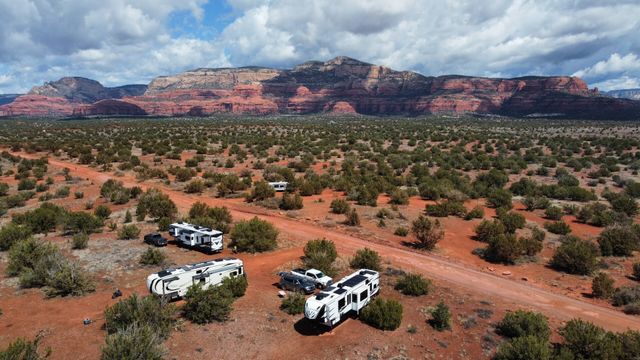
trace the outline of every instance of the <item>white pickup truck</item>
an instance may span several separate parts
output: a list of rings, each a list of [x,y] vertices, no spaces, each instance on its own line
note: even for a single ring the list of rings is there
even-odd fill
[[[308,281],[313,284],[319,289],[323,289],[333,284],[332,278],[326,275],[322,272],[315,269],[311,269],[307,270],[298,268],[291,271],[292,274],[302,277]]]

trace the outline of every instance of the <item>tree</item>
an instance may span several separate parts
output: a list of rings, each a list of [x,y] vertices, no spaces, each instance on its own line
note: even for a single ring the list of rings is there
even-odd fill
[[[548,207],[545,211],[545,216],[551,220],[556,220],[554,221],[562,220],[563,216],[562,210],[560,207],[554,206],[550,206],[552,207]]]
[[[164,217],[160,219],[157,224],[158,226],[158,231],[168,231],[169,229],[170,224],[172,223],[171,219],[167,217]]]
[[[89,238],[90,237],[83,233],[78,233],[73,236],[73,244],[72,248],[75,249],[84,249],[88,246]]]
[[[440,222],[437,220],[434,222],[427,218],[421,215],[419,218],[413,221],[411,230],[418,240],[419,247],[424,249],[430,251],[434,249],[436,244],[444,238],[444,231],[440,229]]]
[[[158,335],[160,340],[167,339],[170,335],[174,322],[172,318],[178,309],[172,304],[168,303],[165,299],[155,296],[147,296],[141,297],[136,292],[126,298],[123,298],[113,305],[106,308],[103,313],[105,320],[105,328],[107,332],[111,334],[125,330],[135,324],[144,324],[152,329],[154,333]]]
[[[449,307],[442,302],[440,302],[432,313],[432,318],[430,322],[433,328],[438,331],[443,331],[451,329],[451,321],[452,315],[449,311]]]
[[[100,205],[95,208],[94,213],[95,216],[103,220],[104,221],[105,220],[111,215],[112,211],[105,205]]]
[[[514,313],[507,313],[503,319],[498,323],[497,328],[503,336],[511,339],[516,338],[530,336],[534,336],[543,341],[548,341],[551,334],[551,330],[549,327],[547,317],[540,313],[536,313],[529,311],[518,310]]]
[[[244,296],[245,292],[248,287],[248,282],[246,276],[234,276],[228,277],[223,278],[220,286],[230,293],[233,298],[238,298]]]
[[[513,209],[512,198],[512,194],[508,190],[504,189],[494,189],[489,195],[486,199],[488,204],[489,204],[496,208],[504,207],[508,209]]]
[[[20,241],[28,239],[32,234],[31,230],[25,227],[16,224],[11,222],[4,226],[0,230],[0,251],[6,251],[10,249],[12,245]]]
[[[0,182],[0,197],[5,196],[7,195],[10,188],[8,184],[3,182]]]
[[[305,305],[306,299],[304,296],[298,293],[288,293],[286,297],[282,301],[280,308],[287,313],[291,315],[295,315],[303,313]]]
[[[589,275],[599,268],[597,257],[600,253],[597,245],[587,240],[583,240],[576,236],[571,235],[561,238],[562,243],[555,251],[550,263],[555,268],[572,274]]]
[[[207,188],[201,180],[194,180],[185,186],[184,191],[191,194],[196,193],[201,193]]]
[[[494,237],[502,234],[505,232],[504,225],[498,220],[488,221],[490,220],[484,220],[473,229],[476,234],[476,240],[483,242],[488,243],[490,239]]]
[[[487,249],[488,254],[492,261],[504,263],[513,263],[521,257],[523,249],[520,243],[519,243],[515,234],[501,234],[490,239]]]
[[[350,205],[346,200],[342,199],[336,199],[331,202],[330,207],[331,208],[333,213],[338,214],[346,214],[350,209]]]
[[[633,264],[633,274],[634,278],[638,281],[640,281],[640,262],[637,262]]]
[[[632,256],[633,252],[640,249],[640,238],[635,230],[631,226],[621,225],[612,225],[614,226],[609,226],[602,230],[597,239],[599,245],[603,256]]]
[[[205,324],[214,321],[222,322],[227,320],[228,316],[231,312],[234,299],[230,291],[223,287],[211,286],[204,290],[201,284],[197,283],[189,287],[184,297],[185,302],[181,309],[185,317],[191,321],[198,324]]]
[[[361,311],[361,317],[362,321],[378,329],[386,331],[392,331],[397,329],[401,324],[403,316],[403,307],[401,303],[396,300],[392,299],[385,300],[381,298],[377,298],[369,303],[370,304]]]
[[[351,212],[347,213],[346,217],[345,224],[351,226],[359,226],[361,222],[358,214],[356,210],[357,209],[352,209]]]
[[[382,271],[382,260],[379,253],[366,247],[364,249],[358,250],[350,262],[350,267],[357,269],[367,269],[377,271]]]
[[[189,218],[196,218],[208,216],[207,215],[210,208],[208,205],[202,202],[198,201],[198,202],[193,203],[189,211]]]
[[[298,210],[303,208],[303,200],[300,194],[295,194],[291,195],[287,193],[284,193],[282,197],[282,202],[281,200],[280,208],[283,210]]]
[[[161,339],[149,326],[143,323],[135,323],[125,329],[106,336],[105,343],[102,349],[100,360],[138,359],[155,360],[160,360],[164,359],[164,350],[160,344]]]
[[[273,187],[269,186],[267,182],[263,181],[257,181],[255,186],[252,190],[250,196],[246,198],[250,201],[261,201],[275,196],[276,191]]]
[[[332,277],[336,275],[337,271],[333,264],[338,255],[334,242],[323,238],[324,239],[317,239],[309,241],[305,244],[304,251],[305,256],[304,261],[304,265],[308,268],[313,268],[319,270]]]
[[[27,340],[19,337],[14,342],[10,343],[6,349],[0,349],[0,359],[7,360],[35,360],[46,359],[50,357],[52,352],[50,347],[47,347],[41,354],[39,351],[39,344],[40,338],[37,337],[33,342]]]
[[[165,253],[158,249],[152,247],[148,247],[140,256],[139,263],[143,265],[161,265],[165,261],[167,257]]]
[[[523,251],[524,251],[526,255],[533,256],[539,253],[543,250],[543,242],[538,240],[533,237],[528,238],[524,237],[519,238],[519,242]]]
[[[561,220],[562,221],[549,222],[545,222],[543,225],[548,231],[554,234],[565,235],[569,234],[572,231],[569,225],[565,222]]]
[[[615,280],[606,273],[600,272],[592,279],[592,291],[594,296],[598,298],[605,299],[611,298],[613,296],[615,289],[615,285],[614,287]]]
[[[611,201],[611,207],[614,211],[619,212],[625,213],[627,216],[632,217],[638,214],[638,205],[636,201],[633,197],[625,195],[619,195]]]
[[[514,338],[507,342],[501,343],[493,360],[529,360],[533,359],[540,360],[553,360],[551,348],[548,342],[532,335],[526,335],[528,336]]]
[[[253,253],[269,251],[275,249],[277,245],[277,239],[279,232],[274,226],[274,225],[257,217],[255,217],[249,221],[243,220],[236,224],[230,234],[231,246],[237,246],[239,251]]]
[[[154,188],[149,188],[145,193],[141,195],[139,202],[138,209],[140,213],[136,212],[139,216],[145,210],[145,215],[148,214],[157,219],[164,217],[173,218],[177,213],[177,208],[174,202],[170,199],[168,195],[163,194],[161,190]],[[145,220],[143,219],[138,221]]]
[[[118,238],[124,240],[131,240],[137,238],[141,231],[137,226],[132,224],[133,225],[123,225],[122,229],[118,231]]]
[[[389,195],[389,202],[390,204],[403,205],[408,205],[409,203],[409,196],[406,191],[405,191],[401,189],[394,189]]]
[[[500,208],[502,209],[498,209],[499,220],[501,221],[504,227],[506,233],[510,234],[514,234],[516,230],[524,228],[526,224],[526,220],[524,216],[520,214],[514,212],[500,211],[505,208]]]
[[[131,212],[127,209],[126,214],[125,212],[125,216],[124,223],[130,223],[132,220],[132,216]]]
[[[395,290],[400,291],[403,295],[418,296],[427,295],[429,291],[431,280],[425,278],[420,274],[413,274],[409,273],[404,275],[398,279],[395,286]]]
[[[570,349],[577,359],[619,359],[621,354],[621,344],[619,339],[614,333],[605,331],[604,329],[589,322],[579,319],[572,319],[563,327],[558,330],[559,334],[564,337],[564,346]]]

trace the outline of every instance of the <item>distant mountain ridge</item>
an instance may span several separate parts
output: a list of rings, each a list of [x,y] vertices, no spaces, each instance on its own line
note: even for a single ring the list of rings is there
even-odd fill
[[[615,98],[622,98],[636,100],[640,100],[640,89],[622,89],[620,90],[615,90],[609,91],[604,93]]]
[[[12,103],[17,97],[21,96],[21,94],[0,94],[0,106]]]
[[[587,84],[577,77],[523,77],[511,79],[485,78],[456,75],[432,77],[409,71],[399,71],[345,57],[338,57],[328,61],[308,61],[288,70],[252,67],[189,70],[177,75],[156,77],[141,94],[142,86],[131,89],[125,87],[108,89],[93,80],[78,78],[66,78],[32,89],[29,95],[19,97],[14,103],[0,107],[0,116],[21,114],[58,116],[75,114],[80,116],[101,115],[179,115],[200,116],[223,112],[238,114],[303,114],[332,112],[377,115],[411,115],[453,113],[468,113],[513,116],[527,116],[533,114],[557,114],[569,118],[640,119],[640,102],[613,98],[588,89]],[[114,89],[121,89],[115,96]]]

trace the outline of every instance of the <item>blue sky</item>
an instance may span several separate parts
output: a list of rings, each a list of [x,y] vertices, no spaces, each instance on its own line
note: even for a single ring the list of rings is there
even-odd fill
[[[149,82],[156,77],[204,67],[229,67],[253,65],[287,69],[308,60],[328,60],[338,56],[346,56],[400,70],[410,70],[433,76],[452,74],[491,77],[513,77],[529,75],[554,75],[579,76],[591,86],[604,90],[640,87],[640,3],[636,0],[574,0],[568,1],[546,0],[352,0],[338,2],[329,0],[0,0],[0,93],[24,93],[34,86],[66,76],[82,76],[94,79],[108,86]]]

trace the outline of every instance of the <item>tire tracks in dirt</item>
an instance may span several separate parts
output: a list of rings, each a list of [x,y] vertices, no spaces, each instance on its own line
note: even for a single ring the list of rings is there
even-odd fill
[[[371,242],[360,238],[307,223],[253,211],[240,207],[236,204],[220,199],[195,196],[161,186],[140,183],[130,178],[120,178],[90,168],[86,166],[67,163],[49,158],[50,165],[63,168],[68,167],[73,175],[91,179],[99,183],[112,179],[121,181],[127,186],[140,186],[144,189],[154,186],[169,195],[178,206],[188,208],[196,201],[204,202],[211,206],[227,206],[235,219],[249,219],[255,216],[272,221],[281,232],[307,240],[325,237],[334,241],[340,251],[352,253],[366,246],[380,253],[383,257],[428,276],[446,281],[518,304],[525,305],[562,319],[581,318],[601,326],[608,330],[622,332],[628,329],[640,330],[640,319],[617,311],[549,292],[531,285],[475,270],[443,259],[390,245]],[[37,155],[14,153],[23,157],[35,159]]]

